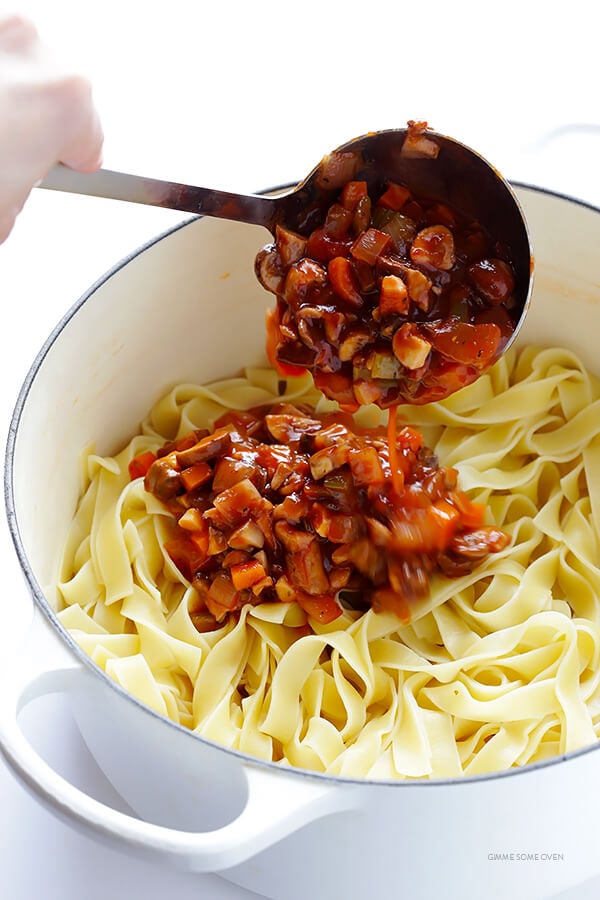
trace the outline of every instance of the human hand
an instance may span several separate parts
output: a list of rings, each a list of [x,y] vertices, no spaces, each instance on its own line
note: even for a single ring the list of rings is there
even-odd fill
[[[103,136],[98,114],[93,104],[91,86],[85,78],[72,72],[58,61],[41,41],[33,24],[20,16],[0,14],[0,243],[6,239],[31,191],[55,163],[60,162],[80,172],[92,172],[100,166]]]

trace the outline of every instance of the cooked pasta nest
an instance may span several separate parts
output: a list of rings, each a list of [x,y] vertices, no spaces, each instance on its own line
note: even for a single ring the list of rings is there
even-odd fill
[[[214,632],[198,633],[188,611],[193,590],[163,550],[172,524],[163,506],[144,490],[142,479],[130,481],[127,469],[131,458],[197,428],[208,427],[228,409],[246,409],[280,400],[308,402],[321,411],[334,408],[316,392],[308,375],[288,379],[284,386],[270,369],[247,369],[244,375],[208,385],[178,384],[153,406],[137,435],[115,457],[100,457],[89,447],[82,459],[82,494],[66,542],[58,579],[58,618],[92,660],[115,681],[153,709],[203,736],[261,759],[337,775],[381,779],[437,778],[481,774],[544,760],[593,743],[600,733],[600,572],[598,565],[600,522],[600,381],[587,372],[576,355],[564,349],[528,347],[509,351],[486,375],[442,403],[399,409],[406,420],[418,427],[443,464],[459,469],[459,484],[473,500],[487,505],[491,522],[511,534],[511,544],[464,577],[435,579],[429,597],[414,608],[411,624],[401,625],[393,615],[347,610],[329,626],[311,622],[312,634],[305,633],[306,614],[294,603],[265,603],[246,607]],[[379,424],[385,414],[370,406],[356,415],[363,424]]]

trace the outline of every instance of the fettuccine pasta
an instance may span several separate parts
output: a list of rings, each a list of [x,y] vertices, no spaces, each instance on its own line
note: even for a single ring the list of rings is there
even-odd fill
[[[60,572],[61,622],[103,671],[154,710],[208,738],[260,758],[337,775],[383,779],[431,778],[481,774],[546,759],[594,743],[600,732],[600,580],[598,536],[600,532],[600,384],[568,350],[527,348],[508,352],[488,373],[444,402],[421,407],[399,407],[399,415],[419,428],[444,465],[457,467],[461,487],[489,509],[490,520],[510,535],[511,544],[464,577],[434,579],[429,597],[415,608],[410,625],[401,625],[394,615],[348,610],[328,625],[310,624],[297,603],[264,603],[247,607],[214,631],[198,633],[188,613],[193,590],[163,549],[173,522],[161,504],[144,490],[143,479],[129,480],[128,462],[138,454],[212,423],[227,409],[247,409],[281,399],[277,374],[259,368],[206,387],[179,384],[153,407],[139,434],[115,457],[101,458],[90,449],[82,463],[82,496],[68,537]],[[333,407],[316,392],[309,375],[287,379],[284,399],[311,403],[320,411]],[[385,414],[372,406],[356,414],[367,425],[385,421]]]

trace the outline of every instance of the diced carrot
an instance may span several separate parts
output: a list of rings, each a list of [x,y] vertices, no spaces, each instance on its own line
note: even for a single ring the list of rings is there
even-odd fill
[[[152,451],[146,451],[132,458],[128,465],[129,479],[134,480],[141,477],[145,477],[150,467],[157,457]]]
[[[202,510],[192,507],[185,511],[178,521],[178,525],[186,531],[197,531],[202,530],[205,524],[202,518]]]
[[[409,604],[406,598],[401,594],[390,588],[380,587],[373,592],[371,596],[371,604],[375,612],[390,612],[396,615],[403,624],[409,624],[411,617],[411,612]]]
[[[352,265],[346,257],[336,256],[328,263],[328,274],[331,285],[336,294],[343,300],[350,305],[354,307],[358,307],[362,306],[363,300],[358,288]]]
[[[411,426],[405,426],[397,433],[397,441],[403,449],[408,449],[415,453],[417,453],[423,446],[423,435]]]
[[[314,634],[313,630],[307,622],[306,624],[299,626],[294,629],[294,634],[299,640],[301,637],[313,635]]]
[[[430,515],[432,515],[437,526],[438,534],[438,549],[443,550],[449,545],[451,539],[459,526],[461,517],[459,511],[452,504],[445,500],[440,500],[431,506]]]
[[[165,549],[171,559],[175,565],[188,581],[192,581],[195,574],[198,569],[206,559],[206,554],[199,550],[190,539],[178,538],[173,539],[165,542]]]
[[[347,209],[353,211],[357,205],[360,199],[367,196],[367,185],[366,181],[348,181],[344,187],[341,194],[341,204]]]
[[[208,552],[210,540],[209,534],[209,529],[205,522],[201,524],[204,526],[195,531],[190,532],[190,540],[199,551],[205,556],[210,555]]]
[[[378,201],[378,205],[383,206],[392,210],[397,211],[401,210],[404,205],[411,195],[409,190],[402,185],[388,181],[387,189],[381,196]]]
[[[181,473],[181,479],[187,491],[191,491],[210,480],[212,473],[211,467],[205,462],[201,462],[184,469]]]
[[[248,588],[263,580],[266,576],[265,570],[261,563],[253,559],[246,562],[241,562],[231,566],[230,572],[232,581],[236,590],[242,590]]]
[[[330,594],[325,594],[316,596],[310,595],[301,590],[297,590],[295,598],[299,606],[312,618],[322,624],[328,624],[341,616],[343,611],[336,601],[334,596]]]
[[[485,519],[486,509],[485,505],[480,503],[475,503],[462,491],[454,491],[451,495],[451,500],[457,508],[461,517],[462,525],[466,528],[480,528],[483,524]]]

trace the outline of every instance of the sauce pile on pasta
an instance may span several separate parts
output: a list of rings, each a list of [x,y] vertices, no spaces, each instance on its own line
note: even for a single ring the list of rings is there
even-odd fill
[[[473,503],[457,488],[457,470],[440,466],[416,429],[360,429],[347,414],[317,415],[311,406],[282,403],[245,412],[233,411],[216,420],[214,432],[196,430],[161,447],[156,455],[147,450],[128,464],[131,477],[144,476],[144,487],[162,502],[177,522],[176,533],[164,546],[169,556],[198,592],[191,619],[199,630],[210,630],[249,603],[294,602],[320,623],[330,623],[343,614],[338,595],[358,608],[393,611],[402,621],[409,621],[411,604],[429,594],[430,573],[465,574],[489,554],[505,548],[509,537],[492,526],[484,525],[485,506]]]
[[[413,604],[410,622],[403,623],[392,613],[343,607],[340,615],[328,624],[313,618],[295,601],[249,603],[209,631],[199,631],[193,620],[199,593],[164,548],[179,532],[173,514],[127,470],[132,460],[200,429],[210,429],[231,410],[265,409],[276,403],[309,404],[319,418],[334,409],[315,389],[309,374],[288,378],[282,395],[277,372],[259,369],[209,386],[178,385],[152,408],[139,433],[114,457],[100,457],[90,450],[83,461],[84,486],[66,545],[58,580],[60,620],[94,662],[128,691],[165,716],[221,744],[264,759],[343,776],[380,779],[431,778],[481,774],[547,759],[595,742],[600,734],[600,509],[599,383],[567,350],[526,348],[518,355],[512,350],[474,383],[443,402],[397,410],[414,424],[445,466],[458,471],[458,487],[473,503],[485,505],[490,521],[510,536],[510,546],[489,555],[473,570],[450,577],[439,571],[432,573],[429,594]],[[354,414],[357,430],[385,426],[386,414],[371,405]]]

